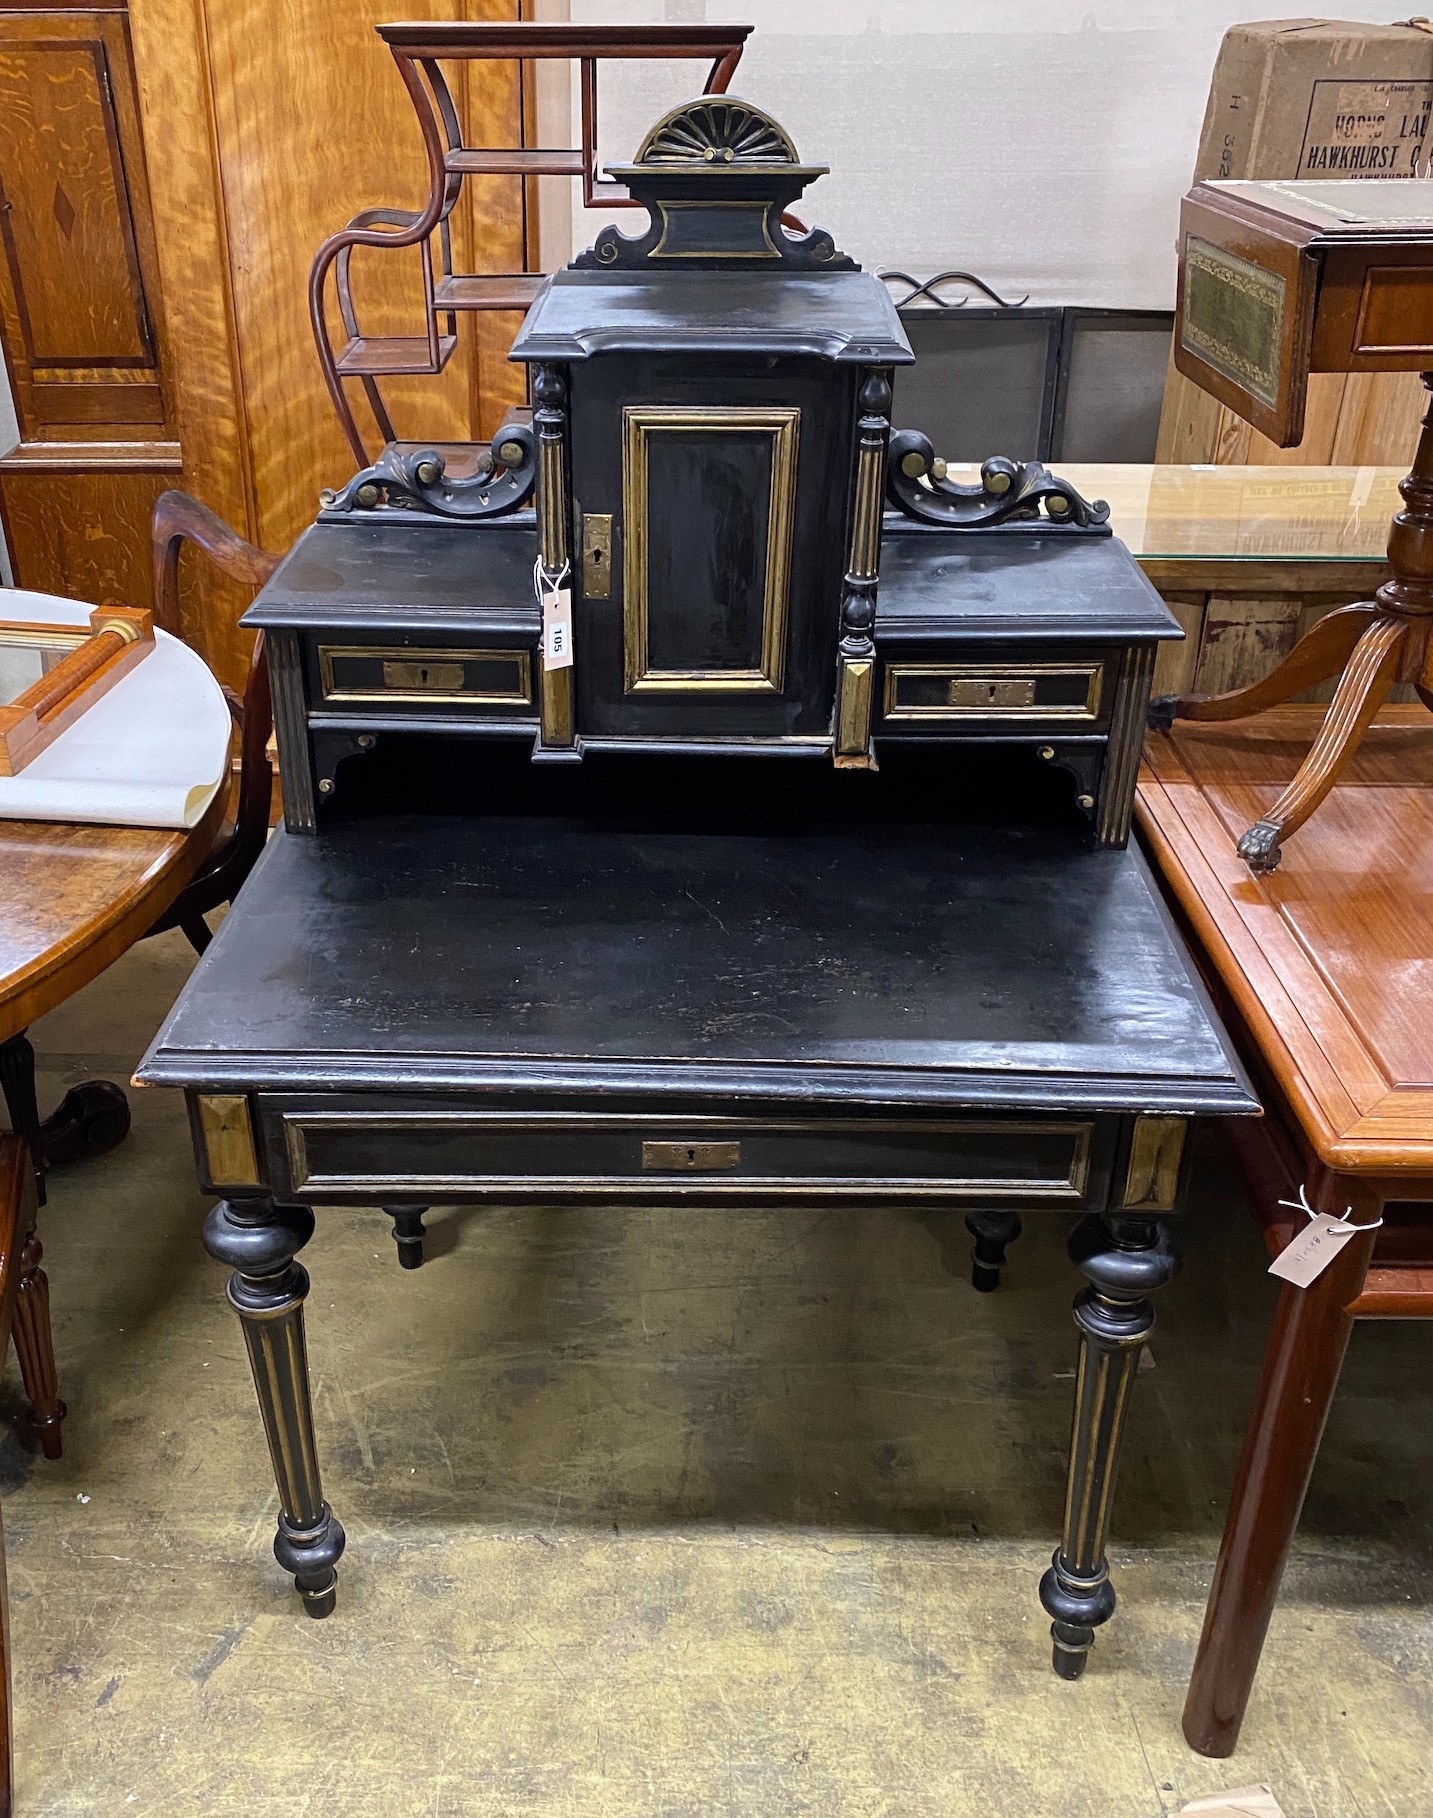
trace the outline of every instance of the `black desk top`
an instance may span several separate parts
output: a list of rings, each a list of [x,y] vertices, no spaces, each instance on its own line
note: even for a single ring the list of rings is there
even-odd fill
[[[887,513],[881,549],[875,637],[879,645],[957,635],[964,640],[1037,641],[1065,638],[1075,641],[1173,640],[1183,635],[1177,620],[1119,539],[1013,526],[981,532],[952,532],[920,526]]]
[[[309,630],[370,628],[384,634],[398,624],[410,632],[510,634],[537,639],[540,620],[532,583],[537,540],[534,512],[526,509],[503,519],[474,525],[451,522],[402,523],[374,514],[345,521],[320,521],[302,534],[240,622],[247,628],[295,627]]]
[[[760,832],[654,831],[611,820],[466,815],[353,818],[316,837],[275,835],[139,1070],[141,1081],[221,1090],[381,1087],[396,1091],[488,1087],[552,1094],[576,1092],[892,1105],[1214,1113],[1256,1109],[1135,850],[1088,852],[1073,829],[869,824]]]
[[[875,637],[882,644],[958,635],[962,639],[1108,641],[1173,639],[1182,635],[1176,620],[1118,539],[1014,528],[982,533],[940,532],[888,515],[882,547]],[[394,522],[374,516],[318,523],[306,530],[242,620],[246,627],[345,628],[537,638],[539,619],[531,582],[537,544],[534,514],[526,510],[506,519],[476,524]]]

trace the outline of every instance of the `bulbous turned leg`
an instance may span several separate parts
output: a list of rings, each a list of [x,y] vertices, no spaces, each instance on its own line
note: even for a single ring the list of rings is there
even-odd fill
[[[410,1270],[419,1268],[423,1263],[425,1230],[423,1219],[428,1208],[426,1204],[402,1203],[385,1205],[383,1209],[393,1221],[392,1234],[396,1243],[401,1267]]]
[[[43,1251],[39,1239],[32,1231],[22,1251],[13,1320],[12,1334],[29,1409],[26,1425],[38,1440],[45,1457],[54,1460],[62,1455],[61,1425],[68,1409],[60,1397],[52,1336],[48,1277],[41,1266]]]
[[[1116,1603],[1105,1554],[1124,1417],[1141,1347],[1154,1326],[1154,1312],[1147,1295],[1171,1279],[1179,1267],[1165,1226],[1158,1220],[1121,1214],[1085,1218],[1070,1239],[1069,1254],[1091,1284],[1075,1299],[1074,1318],[1080,1337],[1073,1422],[1062,1539],[1040,1584],[1040,1600],[1052,1619],[1053,1667],[1060,1677],[1073,1680],[1083,1672],[1097,1627],[1110,1619]]]
[[[293,1259],[314,1232],[312,1211],[261,1200],[219,1201],[205,1220],[204,1241],[210,1254],[233,1269],[227,1292],[243,1329],[279,1494],[280,1510],[273,1552],[281,1565],[292,1574],[310,1617],[325,1618],[335,1607],[338,1560],[344,1551],[345,1533],[322,1496],[314,1435],[302,1306],[310,1285],[306,1271]]]
[[[965,1217],[966,1228],[974,1238],[971,1277],[973,1287],[979,1292],[992,1292],[999,1286],[1008,1246],[1020,1237],[1023,1224],[1018,1213],[1010,1210],[992,1210],[980,1209],[968,1212]]]

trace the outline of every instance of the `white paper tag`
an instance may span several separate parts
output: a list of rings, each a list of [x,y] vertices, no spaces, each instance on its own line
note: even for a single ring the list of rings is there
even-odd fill
[[[1332,1261],[1355,1234],[1355,1230],[1325,1214],[1318,1214],[1285,1248],[1270,1266],[1269,1273],[1303,1287],[1309,1286]]]
[[[569,587],[550,588],[542,587],[542,632],[544,667],[549,670],[571,666],[573,662],[573,633],[571,592]]]
[[[1269,1788],[1263,1784],[1230,1791],[1194,1800],[1182,1807],[1176,1818],[1244,1818],[1285,1818],[1282,1809]]]

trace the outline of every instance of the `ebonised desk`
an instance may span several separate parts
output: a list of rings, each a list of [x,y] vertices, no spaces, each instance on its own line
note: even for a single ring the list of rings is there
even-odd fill
[[[450,774],[451,794],[476,806],[515,800],[518,812],[413,815],[339,803],[321,838],[277,833],[138,1072],[142,1081],[186,1089],[204,1186],[223,1196],[205,1224],[209,1251],[233,1269],[228,1292],[245,1332],[281,1498],[276,1552],[315,1617],[331,1612],[344,1534],[322,1494],[309,1399],[302,1310],[309,1279],[297,1260],[320,1208],[380,1204],[392,1214],[403,1261],[418,1263],[428,1204],[659,1200],[683,1211],[729,1204],[964,1206],[977,1240],[977,1285],[993,1286],[1023,1210],[1079,1213],[1069,1252],[1088,1282],[1075,1301],[1080,1353],[1064,1533],[1040,1593],[1053,1622],[1056,1670],[1074,1678],[1115,1601],[1104,1558],[1121,1423],[1155,1290],[1177,1269],[1167,1220],[1180,1208],[1190,1118],[1257,1108],[1134,849],[1091,851],[1080,825],[955,825],[931,807],[960,786],[923,757],[924,793],[894,761],[864,778],[782,761],[591,758],[578,772],[531,766],[520,748],[506,773],[491,775],[498,748],[455,742],[476,776]],[[666,808],[652,805],[655,776],[674,794]]]

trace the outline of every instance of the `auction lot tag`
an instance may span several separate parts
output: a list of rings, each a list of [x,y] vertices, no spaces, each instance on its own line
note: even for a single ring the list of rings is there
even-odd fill
[[[1283,1811],[1269,1788],[1262,1784],[1197,1799],[1185,1805],[1174,1818],[1285,1818]]]
[[[544,667],[549,670],[572,666],[573,661],[573,630],[571,589],[567,586],[553,588],[543,585],[541,589],[542,607],[542,640]]]
[[[1333,1260],[1356,1233],[1356,1228],[1326,1214],[1318,1214],[1285,1248],[1270,1266],[1269,1273],[1303,1287],[1308,1287]]]

